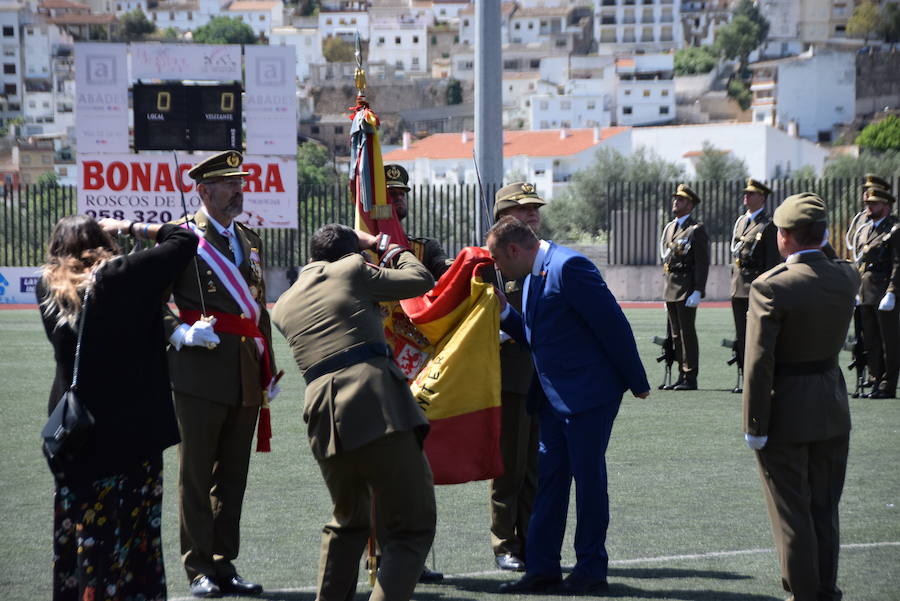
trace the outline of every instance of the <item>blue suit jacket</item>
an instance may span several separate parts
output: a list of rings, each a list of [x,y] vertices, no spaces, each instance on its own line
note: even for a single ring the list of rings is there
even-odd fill
[[[631,327],[595,265],[584,256],[570,249],[551,243],[538,276],[531,275],[525,318],[513,309],[501,325],[502,329],[517,340],[530,346],[535,366],[535,376],[540,384],[541,391],[556,412],[566,415],[572,415],[612,403],[620,403],[625,389],[639,394],[651,389],[639,357]]]

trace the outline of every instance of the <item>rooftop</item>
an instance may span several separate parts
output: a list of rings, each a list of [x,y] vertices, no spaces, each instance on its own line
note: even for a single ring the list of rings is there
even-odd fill
[[[280,1],[272,0],[238,0],[231,3],[228,7],[228,11],[269,11],[284,4]]]

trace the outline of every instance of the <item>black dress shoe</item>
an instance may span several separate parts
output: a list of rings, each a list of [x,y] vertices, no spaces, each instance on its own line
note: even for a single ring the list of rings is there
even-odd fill
[[[203,598],[217,598],[222,596],[222,592],[219,586],[211,579],[204,575],[195,577],[190,586],[191,593],[194,597]]]
[[[609,592],[609,587],[607,579],[597,579],[584,576],[573,572],[562,581],[561,591],[566,594],[581,594],[601,592]]]
[[[676,381],[667,385],[663,386],[661,386],[661,389],[668,390],[673,390],[678,386],[684,383],[684,379],[680,377],[676,380]]]
[[[735,387],[731,392],[735,394],[742,394],[743,390],[741,387]]]
[[[228,579],[221,579],[220,586],[223,592],[240,594],[245,595],[255,595],[260,594],[264,591],[262,585],[250,582],[236,574]]]
[[[429,569],[426,565],[423,569],[418,581],[421,583],[437,583],[443,581],[444,577],[443,573]]]
[[[503,570],[521,572],[525,571],[525,563],[520,558],[510,553],[495,556],[495,563],[499,569]]]
[[[562,581],[559,575],[552,576],[530,573],[526,573],[523,577],[515,581],[502,583],[499,588],[499,593],[521,593],[542,592],[558,586]]]
[[[882,390],[878,389],[880,390],[875,390],[869,394],[863,395],[865,398],[876,399],[882,399],[895,398],[895,394],[892,394],[886,390]]]
[[[696,390],[698,388],[696,379],[685,379],[683,382],[675,386],[673,390],[677,391]]]

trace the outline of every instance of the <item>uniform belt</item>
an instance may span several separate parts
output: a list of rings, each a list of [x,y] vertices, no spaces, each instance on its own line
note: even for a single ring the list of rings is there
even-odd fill
[[[315,363],[302,374],[307,384],[322,376],[365,361],[374,357],[383,357],[392,358],[391,348],[386,343],[368,343],[343,350]]]
[[[795,376],[812,375],[825,373],[833,368],[838,366],[838,359],[836,356],[822,360],[802,362],[776,363],[775,368],[775,376]]]

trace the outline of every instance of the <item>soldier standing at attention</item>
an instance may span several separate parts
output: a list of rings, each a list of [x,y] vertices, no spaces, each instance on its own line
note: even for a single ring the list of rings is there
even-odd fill
[[[900,221],[890,212],[895,199],[887,187],[887,182],[875,176],[868,176],[864,187],[865,219],[856,221],[848,235],[853,256],[861,277],[858,299],[870,374],[877,380],[872,391],[865,396],[869,398],[895,398],[900,364],[900,324],[896,302],[896,294],[900,280]]]
[[[275,366],[271,348],[271,326],[265,303],[265,290],[261,261],[262,241],[254,231],[233,220],[243,212],[242,179],[249,173],[239,170],[243,159],[238,151],[227,151],[211,156],[189,170],[203,205],[189,225],[200,239],[197,267],[192,264],[175,279],[173,294],[179,313],[177,317],[166,309],[164,320],[170,343],[169,360],[176,414],[182,438],[179,453],[180,528],[182,559],[194,596],[204,598],[232,594],[253,595],[262,593],[262,587],[239,576],[233,563],[239,552],[241,514],[254,429],[264,398],[274,398],[278,388],[271,384]],[[203,315],[216,318],[208,322]]]
[[[777,245],[777,230],[766,210],[765,205],[767,198],[772,192],[769,188],[757,180],[749,179],[743,193],[743,204],[746,210],[735,222],[731,247],[733,261],[731,283],[731,302],[736,334],[736,349],[739,368],[743,368],[746,322],[750,285],[755,278],[782,261]],[[736,387],[732,392],[740,394],[743,389]]]
[[[665,388],[669,390],[696,390],[699,364],[699,348],[695,325],[696,309],[705,293],[710,260],[710,242],[703,225],[692,217],[691,212],[701,201],[700,197],[685,184],[680,184],[673,196],[672,208],[675,219],[664,227],[660,241],[660,251],[665,279],[664,298],[677,361],[679,365],[679,376],[676,382]]]
[[[743,428],[747,443],[755,452],[780,563],[782,584],[794,601],[839,601],[843,596],[837,585],[839,542],[839,503],[845,479],[851,423],[846,386],[838,358],[847,333],[860,280],[852,265],[844,261],[827,259],[820,247],[827,226],[825,202],[813,193],[803,193],[789,197],[774,213],[779,248],[786,261],[757,277],[750,288],[743,398]]]

